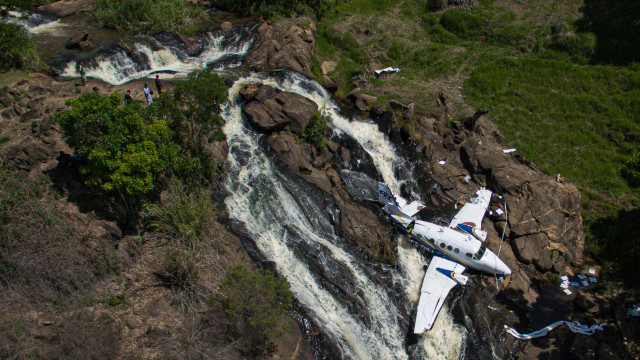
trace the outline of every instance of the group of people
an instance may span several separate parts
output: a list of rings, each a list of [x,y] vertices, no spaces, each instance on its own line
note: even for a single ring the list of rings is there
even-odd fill
[[[82,61],[78,61],[76,65],[76,69],[81,78],[82,86],[86,86],[86,71],[84,65]],[[145,83],[143,89],[144,96],[147,101],[148,105],[152,105],[153,101],[152,95],[155,93],[147,86],[149,85]],[[155,80],[155,84],[158,94],[161,94],[163,90],[163,84],[158,75],[156,75]],[[126,104],[132,103],[134,100],[131,94],[131,90],[127,90],[127,92],[124,97],[124,100]],[[93,87],[93,92],[99,93],[99,88]]]
[[[147,86],[149,85],[145,83],[143,88],[143,92],[148,105],[152,105],[153,101],[152,95],[155,93]],[[163,85],[158,75],[156,75],[155,84],[158,94],[161,94],[163,90]],[[127,92],[124,97],[125,104],[128,104],[134,101],[134,100],[131,94],[131,90],[127,90]]]

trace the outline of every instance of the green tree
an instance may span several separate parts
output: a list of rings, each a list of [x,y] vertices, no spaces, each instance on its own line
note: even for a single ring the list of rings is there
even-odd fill
[[[70,106],[70,110],[56,114],[56,118],[63,130],[67,143],[87,162],[80,167],[80,171],[87,176],[86,181],[87,186],[96,187],[108,192],[118,192],[127,205],[126,197],[131,197],[145,193],[153,189],[159,174],[171,168],[175,157],[181,148],[172,141],[172,133],[165,120],[151,119],[144,121],[145,110],[137,102],[121,108],[121,95],[117,92],[105,97],[92,92],[84,94],[75,99],[68,100],[66,104]]]
[[[179,159],[181,168],[187,177],[197,177],[206,181],[211,179],[216,170],[215,165],[211,162],[205,144],[215,140],[224,140],[225,136],[223,132],[224,120],[220,114],[222,105],[226,102],[228,97],[227,92],[228,88],[225,84],[223,79],[208,69],[190,73],[187,80],[177,83],[172,95],[168,92],[163,93],[151,111],[155,111],[155,116],[167,118],[178,142],[184,151]]]
[[[257,272],[251,271],[241,265],[230,268],[228,276],[223,279],[219,286],[220,296],[216,297],[227,314],[234,317],[243,319],[252,327],[268,338],[281,335],[288,329],[285,317],[285,312],[292,304],[292,295],[285,277],[277,277],[271,272],[267,270],[261,270]]]
[[[42,60],[29,36],[28,32],[24,27],[14,24],[8,24],[0,23],[0,54],[0,71],[7,71],[13,69],[25,70],[34,69],[39,69],[42,65]]]
[[[622,171],[623,176],[631,187],[640,187],[640,152],[636,153],[623,164]]]

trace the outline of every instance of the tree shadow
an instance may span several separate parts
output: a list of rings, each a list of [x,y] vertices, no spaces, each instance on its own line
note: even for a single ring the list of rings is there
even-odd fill
[[[640,232],[638,232],[638,220],[640,216],[640,209],[626,210],[623,209],[618,212],[615,217],[602,218],[594,222],[590,227],[598,249],[595,255],[598,260],[606,264],[611,264],[611,268],[606,270],[616,278],[624,281],[625,285],[633,289],[640,289],[640,279],[637,275],[640,271]]]
[[[58,163],[56,167],[46,171],[45,174],[50,177],[54,189],[64,196],[66,196],[68,201],[76,205],[81,214],[94,213],[97,218],[111,221],[115,221],[122,225],[127,223],[126,211],[123,205],[115,201],[98,190],[90,188],[85,185],[85,178],[79,169],[81,164],[78,159],[68,154],[61,152],[58,156]]]
[[[581,10],[584,16],[576,22],[577,32],[592,32],[596,37],[596,47],[591,60],[591,64],[627,65],[635,61],[640,61],[640,23],[638,19],[640,15],[640,1],[634,0],[585,0]]]

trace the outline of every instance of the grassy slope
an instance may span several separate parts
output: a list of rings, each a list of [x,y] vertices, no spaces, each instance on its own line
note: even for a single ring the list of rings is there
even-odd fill
[[[555,1],[551,0],[529,0],[527,6],[512,0],[479,0],[475,7],[436,12],[425,11],[424,1],[401,0],[355,0],[337,6],[320,21],[315,57],[315,74],[319,76],[319,64],[324,60],[339,60],[337,71],[329,74],[339,85],[338,96],[347,94],[353,87],[351,80],[354,75],[368,78],[372,86],[364,90],[377,94],[381,105],[392,99],[404,102],[415,102],[417,111],[424,114],[439,114],[435,99],[442,90],[457,102],[457,117],[468,115],[476,108],[490,109],[488,117],[497,124],[511,145],[550,174],[560,173],[579,186],[584,196],[583,206],[588,242],[587,249],[606,264],[618,264],[619,274],[629,273],[638,261],[620,262],[629,251],[640,254],[640,241],[629,226],[625,225],[640,203],[640,192],[627,186],[619,171],[622,163],[630,154],[640,150],[640,66],[633,62],[637,45],[632,39],[640,31],[633,19],[619,19],[637,12],[639,6],[628,0],[604,7],[598,2],[590,0]],[[401,67],[402,73],[377,79],[372,71],[389,66]]]

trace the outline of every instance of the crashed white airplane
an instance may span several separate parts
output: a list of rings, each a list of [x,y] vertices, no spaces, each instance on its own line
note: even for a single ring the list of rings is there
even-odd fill
[[[456,285],[466,285],[468,277],[462,274],[467,267],[499,276],[511,275],[511,271],[504,262],[483,244],[488,234],[481,229],[481,223],[491,198],[491,191],[482,188],[477,191],[477,197],[469,200],[455,216],[448,226],[441,226],[425,221],[417,220],[412,217],[422,209],[423,205],[417,202],[407,204],[406,200],[392,194],[388,186],[379,182],[379,199],[384,205],[383,210],[388,216],[397,230],[403,235],[409,236],[410,240],[424,247],[434,255],[424,277],[417,312],[414,333],[419,334],[431,329],[449,291]]]

